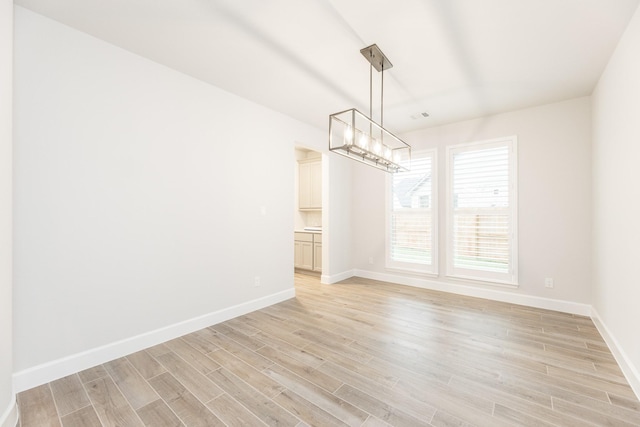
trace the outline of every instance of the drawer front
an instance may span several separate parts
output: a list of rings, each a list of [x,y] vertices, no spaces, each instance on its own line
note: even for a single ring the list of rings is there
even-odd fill
[[[294,240],[296,241],[313,242],[313,234],[309,233],[303,233],[295,232],[294,235]]]
[[[313,235],[314,237],[314,242],[317,243],[322,243],[322,234],[320,233],[318,233]]]

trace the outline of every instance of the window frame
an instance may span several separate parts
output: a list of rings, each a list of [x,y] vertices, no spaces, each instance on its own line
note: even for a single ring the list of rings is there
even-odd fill
[[[517,135],[511,136],[446,146],[446,212],[445,216],[446,226],[446,277],[457,279],[485,282],[512,287],[518,287],[518,174]],[[453,181],[453,156],[457,153],[488,149],[507,146],[509,157],[508,162],[509,204],[508,209],[510,243],[509,252],[509,271],[505,273],[487,271],[476,269],[458,267],[454,266],[454,249],[453,245],[454,233],[454,212],[453,200],[454,196]]]
[[[386,181],[386,203],[385,246],[385,269],[392,271],[396,271],[433,276],[438,276],[439,264],[439,250],[438,237],[439,233],[438,218],[439,209],[438,206],[438,163],[437,148],[412,151],[412,158],[431,157],[431,198],[430,202],[431,218],[431,265],[392,260],[391,255],[392,231],[393,201],[394,203],[393,188],[393,184],[394,174],[388,174]]]

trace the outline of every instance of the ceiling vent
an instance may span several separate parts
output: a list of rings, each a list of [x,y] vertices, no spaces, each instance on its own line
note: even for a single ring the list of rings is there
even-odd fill
[[[425,118],[429,117],[429,114],[426,112],[421,112],[419,113],[418,113],[410,115],[410,117],[414,120]]]

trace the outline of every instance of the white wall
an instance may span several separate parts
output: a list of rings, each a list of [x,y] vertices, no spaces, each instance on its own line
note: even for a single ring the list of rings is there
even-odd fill
[[[615,344],[619,351],[618,359],[639,396],[640,394],[640,335],[638,330],[640,325],[640,288],[638,276],[638,264],[640,259],[640,186],[640,85],[640,10],[638,8],[599,82],[593,95],[593,145],[594,279],[593,305],[600,320],[608,331],[611,344]]]
[[[437,147],[440,189],[444,188],[446,173],[446,145],[483,140],[512,135],[518,136],[519,209],[519,288],[513,289],[477,284],[470,287],[453,287],[452,284],[469,285],[445,277],[445,194],[442,190],[439,195],[439,272],[439,277],[426,279],[441,284],[440,289],[492,297],[579,312],[589,308],[591,293],[591,212],[590,98],[586,97],[408,133],[403,136],[415,151],[425,148]],[[385,190],[385,175],[365,168],[357,168],[354,177],[355,216],[356,268],[364,272],[410,277],[386,270],[384,264]],[[549,276],[555,280],[555,289],[545,288],[543,280]],[[527,296],[536,299],[514,299],[503,293]],[[547,299],[565,301],[570,304],[548,304]],[[422,278],[413,276],[413,283],[419,285]],[[469,289],[486,290],[480,293]],[[371,256],[375,264],[368,264]],[[500,291],[500,296],[489,291]],[[432,287],[433,283],[423,283]]]
[[[12,89],[13,39],[13,2],[9,0],[1,0],[0,5],[0,427],[15,426],[16,415],[12,381],[12,233]]]
[[[352,171],[357,162],[331,152],[331,155],[323,157],[323,177],[329,177],[322,182],[329,182],[328,190],[323,185],[323,202],[328,201],[327,206],[323,206],[323,238],[322,253],[323,260],[322,283],[334,283],[352,276],[353,270],[353,262],[354,240],[352,214],[353,195],[352,190]]]
[[[293,290],[293,254],[294,146],[297,142],[322,151],[326,142],[325,133],[18,7],[16,12],[15,145],[15,369],[19,377],[70,357],[203,315]],[[254,276],[261,276],[261,287],[254,287]],[[341,245],[338,234],[332,244]]]

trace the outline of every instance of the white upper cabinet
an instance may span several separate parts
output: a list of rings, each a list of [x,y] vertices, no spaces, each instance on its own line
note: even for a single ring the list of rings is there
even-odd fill
[[[305,159],[299,161],[299,210],[322,210],[322,165],[320,159]]]

